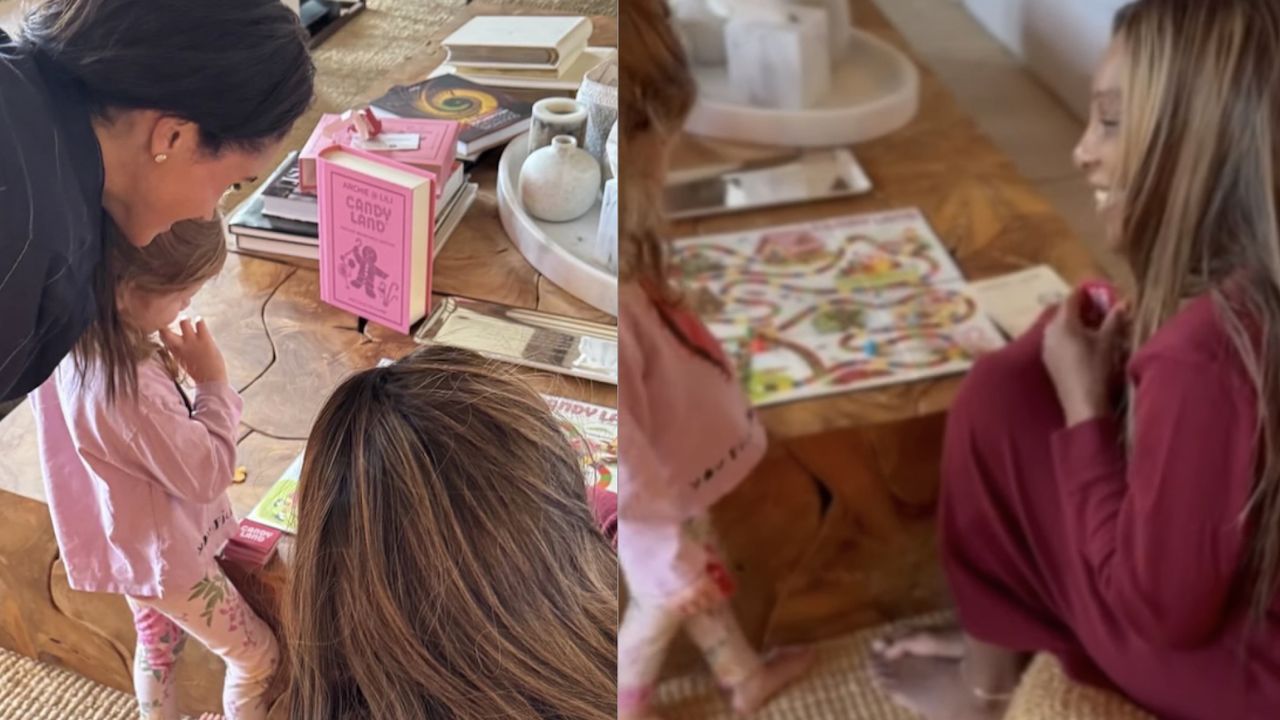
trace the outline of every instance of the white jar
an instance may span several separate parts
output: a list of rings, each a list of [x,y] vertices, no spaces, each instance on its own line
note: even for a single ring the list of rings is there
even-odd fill
[[[519,181],[519,195],[524,208],[532,217],[549,222],[567,222],[583,216],[594,206],[601,186],[601,168],[591,155],[578,147],[573,136],[562,135],[554,138],[551,144],[529,155],[522,166]]]
[[[529,153],[534,152],[550,144],[554,137],[561,135],[569,135],[575,138],[579,147],[585,147],[588,118],[587,107],[573,99],[558,97],[539,99],[533,106],[529,143]]]
[[[609,177],[614,178],[618,177],[618,163],[619,125],[616,120],[609,134],[605,146],[607,162],[610,172]]]

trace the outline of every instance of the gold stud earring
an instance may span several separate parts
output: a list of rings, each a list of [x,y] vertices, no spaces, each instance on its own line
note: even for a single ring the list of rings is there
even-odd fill
[[[164,163],[167,159],[167,154],[161,153],[154,156],[154,161],[157,163]]]

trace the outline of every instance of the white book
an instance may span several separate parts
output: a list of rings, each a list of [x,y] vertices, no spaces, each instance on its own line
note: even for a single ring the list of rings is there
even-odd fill
[[[430,77],[452,74],[481,85],[503,88],[575,92],[589,70],[604,62],[616,58],[617,49],[607,47],[592,47],[583,52],[577,59],[556,72],[466,67],[458,67],[447,63],[439,66],[431,72]]]
[[[449,53],[447,62],[457,66],[515,68],[553,68],[571,60],[585,48],[593,30],[591,20],[581,16],[480,16],[472,19],[444,40],[443,44]]]
[[[252,254],[263,254],[277,256],[301,258],[319,262],[319,249],[318,245],[295,243],[273,238],[247,235],[234,234],[234,249]]]

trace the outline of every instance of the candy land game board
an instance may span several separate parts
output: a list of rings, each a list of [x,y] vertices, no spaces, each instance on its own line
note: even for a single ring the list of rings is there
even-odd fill
[[[1005,341],[990,320],[981,313],[954,261],[918,209],[906,209],[744,232],[676,240],[672,259],[696,309],[738,365],[739,376],[754,405],[762,406],[967,371],[978,353],[1001,346]]]
[[[615,409],[551,395],[542,395],[560,422],[574,449],[578,452],[584,471],[587,484],[617,493],[618,421],[618,415]]]

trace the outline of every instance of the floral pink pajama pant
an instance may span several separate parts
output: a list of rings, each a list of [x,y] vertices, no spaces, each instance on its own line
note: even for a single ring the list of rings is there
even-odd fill
[[[235,586],[218,566],[209,569],[203,579],[184,592],[171,592],[164,598],[127,597],[137,632],[137,645],[134,662],[134,683],[142,720],[178,720],[181,716],[178,711],[174,675],[177,660],[189,636],[193,636],[226,663],[222,711],[228,720],[265,720],[268,710],[265,695],[279,660],[279,653],[275,638],[269,627],[247,605]]]
[[[632,715],[648,707],[666,652],[677,632],[683,630],[701,651],[713,675],[723,688],[734,688],[760,670],[762,663],[760,656],[745,637],[728,601],[732,582],[720,556],[719,544],[708,516],[700,515],[680,525],[677,532],[662,534],[678,543],[687,543],[700,549],[706,557],[706,581],[695,592],[721,596],[703,610],[688,615],[673,605],[675,598],[660,598],[644,591],[645,579],[628,563],[629,555],[622,553],[622,569],[632,591],[619,631],[619,712]],[[625,535],[622,542],[627,543],[632,535]]]

